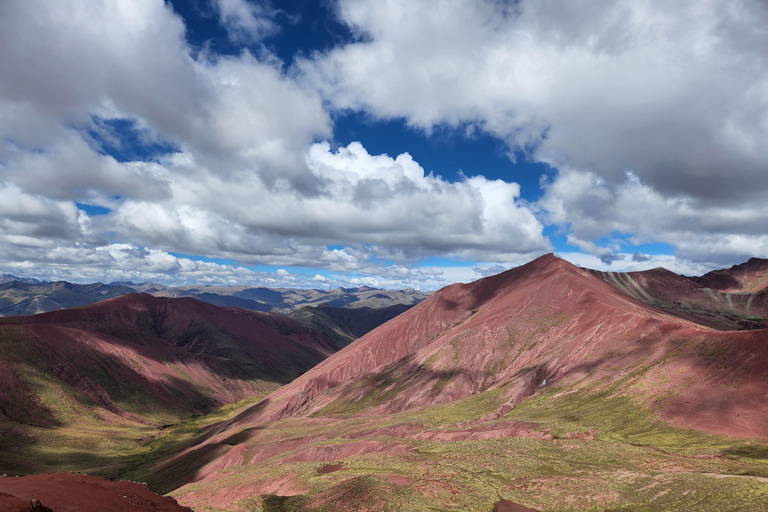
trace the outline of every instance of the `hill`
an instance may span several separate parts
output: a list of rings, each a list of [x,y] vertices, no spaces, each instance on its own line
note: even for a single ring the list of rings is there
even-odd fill
[[[139,429],[142,438],[152,430],[254,395],[262,395],[290,381],[338,349],[320,334],[284,317],[237,309],[224,309],[188,298],[170,299],[134,293],[76,309],[67,309],[32,316],[0,318],[0,470],[27,473],[57,467],[62,459],[72,468],[89,461],[98,466],[98,450],[62,457],[63,446],[44,446],[49,440],[104,447],[98,439],[111,429]],[[30,451],[38,450],[37,460],[29,460]],[[89,430],[96,436],[84,442]]]
[[[191,509],[179,505],[171,498],[160,496],[150,491],[140,483],[132,482],[113,482],[91,476],[68,473],[49,475],[37,475],[18,478],[0,477],[0,510],[8,512],[56,512],[60,511],[99,512],[107,510],[114,512],[191,512]]]
[[[249,502],[295,510],[484,510],[514,502],[536,510],[749,510],[759,508],[768,474],[762,461],[768,452],[768,409],[764,407],[768,389],[768,333],[761,329],[720,331],[639,300],[595,274],[548,255],[523,266],[473,283],[451,285],[362,337],[255,405],[244,407],[173,456],[136,474],[156,489],[171,492],[184,505],[246,510]]]
[[[735,265],[728,269],[716,270],[697,278],[691,278],[696,282],[704,286],[721,292],[734,293],[748,293],[753,294],[768,291],[768,260],[755,258],[752,258],[743,264]]]

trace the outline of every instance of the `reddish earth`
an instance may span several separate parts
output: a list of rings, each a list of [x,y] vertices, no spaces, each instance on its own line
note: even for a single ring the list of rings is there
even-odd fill
[[[705,282],[712,285],[711,280],[693,280],[661,268],[646,271],[625,273],[595,271],[591,272],[630,296],[649,305],[663,309],[676,316],[690,320],[703,325],[721,330],[755,329],[768,327],[768,293],[744,293],[731,289],[721,289],[705,286]]]
[[[169,411],[184,416],[270,390],[288,382],[336,350],[323,336],[287,318],[233,308],[221,308],[188,298],[172,299],[132,294],[77,309],[63,310],[25,317],[0,318],[0,418],[47,427],[56,421],[45,398],[33,393],[27,380],[33,372],[53,380],[75,400],[85,399],[107,411],[137,421],[144,415]]]
[[[350,407],[362,400],[368,401],[361,414],[384,414],[422,405],[451,402],[503,384],[507,385],[510,408],[547,386],[595,386],[607,390],[611,382],[624,382],[616,393],[627,393],[679,426],[744,437],[768,438],[768,410],[763,405],[768,392],[768,333],[764,330],[720,332],[678,317],[633,298],[594,275],[550,254],[510,271],[472,283],[451,285],[330,357],[293,382],[270,395],[268,401],[228,425],[237,430],[249,424],[311,413],[334,403]],[[387,397],[379,401],[369,400],[372,396]]]
[[[344,465],[342,464],[332,464],[324,466],[316,471],[319,474],[327,474],[342,470],[344,469]]]
[[[495,506],[495,512],[537,512],[534,510],[506,500],[502,500]]]
[[[387,426],[344,434],[352,443],[322,445],[320,437],[304,436],[274,442],[255,440],[259,447],[249,464],[274,458],[276,462],[337,462],[353,455],[410,450],[406,444],[361,439],[384,436],[444,442],[478,440],[511,436],[550,439],[550,434],[526,423],[492,421],[543,389],[558,388],[562,397],[572,392],[631,398],[675,425],[744,438],[768,438],[768,330],[719,331],[673,315],[628,295],[594,274],[549,254],[516,269],[472,283],[451,285],[338,352],[252,408],[210,430],[200,444],[192,446],[158,469],[159,482],[184,469],[186,482],[213,481],[222,476],[216,463],[189,466],[188,462],[204,457],[226,457],[228,467],[239,463],[226,444],[246,430],[257,436],[259,424],[291,417],[304,417],[306,432],[312,432],[311,421],[325,421],[308,415],[336,411],[361,416],[394,413],[425,405],[449,403],[487,391],[502,389],[505,404],[476,425],[458,425],[456,430],[426,429],[417,424]],[[278,482],[260,490],[274,493]],[[594,431],[565,437],[592,437]],[[679,280],[670,280],[677,287],[689,286]]]
[[[157,467],[153,479],[167,491],[195,481],[202,486],[183,495],[188,504],[200,500],[211,506],[224,507],[245,496],[268,494],[294,496],[312,491],[292,474],[275,473],[260,481],[243,480],[218,486],[219,480],[233,473],[227,469],[240,465],[321,462],[320,474],[334,473],[346,458],[383,452],[418,458],[413,446],[397,438],[439,442],[472,441],[508,437],[553,438],[533,423],[503,420],[502,416],[529,398],[554,388],[552,399],[567,399],[569,394],[626,398],[678,426],[744,438],[768,438],[768,331],[746,324],[765,305],[757,298],[744,301],[729,292],[721,294],[685,278],[661,270],[611,276],[580,269],[550,254],[515,269],[469,284],[451,285],[371,332],[228,421],[212,426],[194,443]],[[161,365],[168,357],[189,369],[192,383],[199,378],[212,393],[238,393],[239,379],[223,360],[240,362],[263,353],[271,366],[285,364],[298,354],[331,352],[330,348],[295,324],[284,324],[267,315],[191,304],[180,312],[139,295],[128,302],[83,309],[66,319],[42,315],[21,325],[37,351],[52,360],[67,362],[56,376],[107,407],[114,392],[78,367],[85,352],[101,365],[104,357],[151,361],[142,380],[156,384],[158,396],[173,383]],[[391,424],[377,417],[428,405],[451,403],[487,392],[496,392],[500,399],[482,420],[453,425]],[[361,477],[338,473],[340,483],[312,497],[312,503],[333,504],[358,488],[360,504],[371,496]],[[334,426],[341,416],[360,425],[343,432],[344,443],[336,442],[330,427],[322,432],[312,426]],[[0,364],[0,381],[10,381],[14,397],[30,391]],[[497,512],[531,510],[503,500],[496,505]],[[445,485],[445,492],[460,493],[448,483],[432,480],[414,485]],[[409,485],[411,477],[391,474],[392,485]],[[285,435],[263,423],[285,420]],[[592,439],[592,431],[562,435],[566,438]],[[250,332],[264,332],[265,341],[246,339]],[[127,381],[126,364],[111,371]],[[267,322],[272,334],[250,326]],[[722,313],[730,303],[733,317]],[[150,357],[160,347],[169,352]]]
[[[114,482],[91,476],[68,473],[53,474],[18,477],[0,477],[0,509],[4,512],[104,512],[191,512],[189,508],[180,506],[174,499],[161,496],[152,492],[144,485],[134,482],[124,481]]]
[[[746,263],[735,265],[728,269],[715,270],[693,280],[706,287],[723,292],[734,293],[756,293],[768,291],[768,260],[755,258],[751,258]]]

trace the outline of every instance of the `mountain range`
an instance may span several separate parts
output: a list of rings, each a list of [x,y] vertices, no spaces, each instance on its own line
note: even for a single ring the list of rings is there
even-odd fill
[[[695,281],[657,270],[628,275],[610,275],[584,270],[549,254],[516,269],[472,283],[451,285],[354,342],[282,388],[207,432],[200,441],[153,468],[144,478],[189,506],[222,506],[221,496],[278,495],[297,510],[359,510],[366,503],[374,509],[419,510],[439,509],[490,510],[503,500],[541,510],[630,508],[660,510],[672,503],[688,503],[686,510],[704,509],[738,494],[745,510],[759,502],[744,489],[755,486],[766,491],[760,461],[767,451],[768,337],[755,307],[763,302],[762,294],[735,295],[706,288]],[[746,453],[741,470],[753,476],[713,493],[712,486],[734,470],[725,454]],[[674,461],[678,476],[672,478],[662,470]],[[715,298],[690,308],[702,293]],[[641,472],[630,461],[645,457]],[[637,283],[634,294],[626,293],[627,283]],[[739,323],[739,330],[726,330],[728,322]],[[653,494],[642,489],[665,485]],[[539,460],[530,453],[549,452]],[[568,496],[560,490],[567,481]],[[699,496],[686,498],[693,489]]]
[[[551,254],[478,282],[448,286],[403,312],[398,305],[383,309],[300,308],[290,318],[204,304],[194,300],[129,295],[86,307],[0,321],[4,343],[0,380],[2,410],[5,441],[17,458],[5,459],[19,473],[75,468],[78,455],[72,434],[62,432],[78,424],[76,439],[97,445],[122,436],[120,450],[102,450],[84,461],[98,474],[138,480],[196,510],[311,510],[340,512],[362,510],[760,510],[768,493],[768,348],[767,261],[756,260],[691,279],[662,269],[628,273],[609,273],[581,269]],[[21,460],[31,453],[44,457],[44,464]],[[156,402],[142,404],[137,396],[156,395]],[[189,418],[227,404],[211,414]]]
[[[0,278],[0,316],[13,316],[34,314],[81,306],[132,293],[147,293],[154,296],[174,298],[189,297],[221,307],[233,306],[256,311],[283,313],[289,313],[301,307],[327,305],[337,307],[359,308],[364,307],[379,308],[395,305],[413,305],[427,297],[428,293],[411,290],[385,290],[367,287],[349,288],[339,288],[332,290],[290,289],[274,289],[242,286],[230,287],[170,287],[157,283],[138,283],[126,282],[79,284],[63,281],[51,282],[5,275]]]

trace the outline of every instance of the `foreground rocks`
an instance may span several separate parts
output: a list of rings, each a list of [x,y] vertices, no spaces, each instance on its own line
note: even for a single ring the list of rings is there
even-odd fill
[[[59,473],[17,477],[0,477],[0,512],[58,512],[62,511],[101,512],[108,510],[114,512],[191,512],[190,508],[181,506],[172,498],[164,497],[152,492],[143,484],[127,481],[114,482],[91,476],[71,473]]]

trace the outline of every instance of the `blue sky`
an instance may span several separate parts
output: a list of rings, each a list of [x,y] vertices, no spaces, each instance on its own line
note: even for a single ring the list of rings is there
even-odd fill
[[[77,281],[157,281],[169,284],[215,284],[301,287],[371,286],[433,290],[456,281],[470,281],[553,252],[581,266],[614,270],[639,270],[659,266],[690,275],[768,255],[767,209],[768,165],[768,7],[759,2],[631,2],[409,0],[176,0],[92,1],[18,0],[4,4],[0,24],[0,150],[0,271],[24,276]]]

